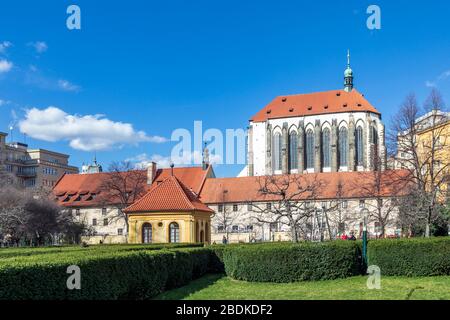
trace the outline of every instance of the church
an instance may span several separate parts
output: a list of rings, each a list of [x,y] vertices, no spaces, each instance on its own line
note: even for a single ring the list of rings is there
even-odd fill
[[[373,170],[378,164],[383,171],[386,164],[386,151],[383,125],[380,112],[366,100],[364,96],[353,87],[353,72],[350,66],[350,56],[348,52],[348,63],[344,75],[344,89],[315,93],[281,96],[277,97],[251,118],[248,135],[248,163],[247,172],[249,176],[256,176],[278,174],[367,171]]]
[[[167,169],[158,169],[155,162],[137,174],[147,178],[140,180],[142,194],[132,202],[119,205],[113,201],[118,196],[98,187],[111,173],[101,172],[64,176],[54,188],[55,201],[69,210],[94,231],[84,239],[92,243],[110,243],[117,242],[140,243],[195,242],[218,243],[225,239],[230,242],[273,241],[290,241],[294,235],[285,216],[277,214],[277,207],[282,202],[279,196],[263,194],[261,186],[261,179],[273,177],[280,179],[295,177],[307,190],[316,180],[322,184],[314,193],[300,195],[293,200],[306,208],[309,214],[299,221],[299,239],[317,240],[322,238],[335,239],[345,233],[361,234],[363,215],[368,214],[367,228],[370,236],[399,236],[401,229],[396,220],[397,211],[395,199],[404,195],[407,189],[397,179],[407,174],[406,170],[386,170],[385,132],[381,114],[364,96],[354,88],[354,77],[348,53],[343,89],[314,93],[278,96],[251,118],[247,138],[247,165],[238,177],[216,178],[207,156],[206,149],[202,167],[182,167]],[[262,208],[274,216],[264,220],[259,219],[255,208]],[[114,213],[115,219],[109,219],[110,213]]]

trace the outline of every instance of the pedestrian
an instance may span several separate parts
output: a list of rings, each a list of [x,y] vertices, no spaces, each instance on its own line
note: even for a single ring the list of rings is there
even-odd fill
[[[350,240],[355,241],[356,239],[356,238],[353,231],[352,231],[349,238],[347,239]]]
[[[225,236],[224,234],[222,241],[222,244],[227,244],[228,241],[226,237]]]
[[[348,240],[348,237],[345,232],[341,235],[341,239],[344,240]]]

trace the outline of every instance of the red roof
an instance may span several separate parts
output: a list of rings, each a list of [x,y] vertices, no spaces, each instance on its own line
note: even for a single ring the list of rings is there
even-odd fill
[[[60,205],[68,207],[84,207],[110,205],[118,204],[121,202],[104,191],[102,186],[110,177],[111,173],[105,172],[104,173],[82,174],[67,174],[62,177],[53,189],[53,194]],[[207,170],[203,170],[202,167],[181,167],[173,169],[173,174],[189,188],[199,194],[207,177],[213,176],[212,168],[210,165]],[[141,181],[142,196],[152,187],[147,184],[147,170],[136,170],[134,172],[142,176],[137,180]],[[171,169],[157,169],[153,183],[156,184],[171,175]]]
[[[189,212],[193,211],[214,212],[209,207],[202,203],[194,193],[190,190],[175,176],[169,176],[161,182],[152,187],[148,193],[123,211],[127,213],[146,212]]]
[[[405,194],[408,182],[405,178],[410,172],[406,170],[390,170],[382,172],[378,177],[377,172],[344,172],[292,175],[284,175],[272,176],[281,183],[285,179],[292,179],[288,190],[293,194],[298,188],[295,179],[299,182],[301,188],[317,184],[315,194],[307,193],[298,196],[297,200],[312,200],[313,198],[317,200],[326,200],[335,199],[338,197],[346,199],[355,198],[372,198],[375,196],[379,197],[400,196]],[[260,192],[261,187],[264,183],[265,176],[258,177],[244,177],[207,179],[200,197],[201,201],[206,204],[235,203],[265,201],[275,201],[280,199],[275,195],[265,195]],[[380,190],[377,190],[377,185],[381,186]],[[341,185],[341,190],[337,187]]]
[[[357,90],[353,89],[350,93],[343,90],[336,90],[306,94],[302,94],[283,96],[278,96],[271,102],[250,119],[254,122],[263,122],[270,119],[326,114],[330,113],[351,112],[370,112],[380,114],[378,110],[369,103]]]

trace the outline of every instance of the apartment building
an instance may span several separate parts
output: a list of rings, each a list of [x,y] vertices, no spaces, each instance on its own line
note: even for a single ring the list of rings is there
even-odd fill
[[[38,187],[51,188],[56,185],[57,181],[65,174],[71,174],[78,173],[78,168],[74,166],[69,165],[69,155],[43,149],[30,149],[27,144],[18,142],[6,142],[8,134],[0,132],[0,169],[15,176],[21,185],[28,188],[36,188]]]

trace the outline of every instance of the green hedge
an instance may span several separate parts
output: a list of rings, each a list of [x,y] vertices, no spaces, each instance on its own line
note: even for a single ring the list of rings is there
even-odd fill
[[[376,265],[380,267],[381,271],[381,275],[392,276],[425,276],[450,275],[450,237],[443,237],[439,238],[424,239],[424,238],[380,240],[369,241],[368,248],[368,261],[369,265]]]
[[[113,244],[91,245],[87,247],[75,246],[62,246],[40,247],[0,248],[0,258],[6,258],[22,256],[31,256],[43,254],[58,254],[67,252],[82,251],[94,251],[98,252],[102,251],[127,251],[150,250],[170,249],[179,248],[202,247],[205,245],[201,243],[175,243],[171,244]]]
[[[128,251],[124,250],[100,252],[90,251],[81,251],[67,252],[57,255],[53,254],[19,257],[8,259],[0,260],[0,299],[47,299],[51,300],[66,299],[145,299],[153,297],[167,289],[184,285],[193,279],[202,275],[207,271],[210,257],[210,250],[203,248]],[[80,267],[81,273],[81,290],[67,290],[66,281],[69,276],[66,272],[68,265],[76,265]]]
[[[288,282],[308,280],[317,280],[341,278],[357,275],[361,273],[360,256],[360,247],[356,242],[350,241],[333,241],[335,242],[315,243],[305,243],[293,244],[289,243],[275,244],[266,244],[244,245],[223,249],[223,261],[227,275],[235,279],[250,281],[267,282]]]

